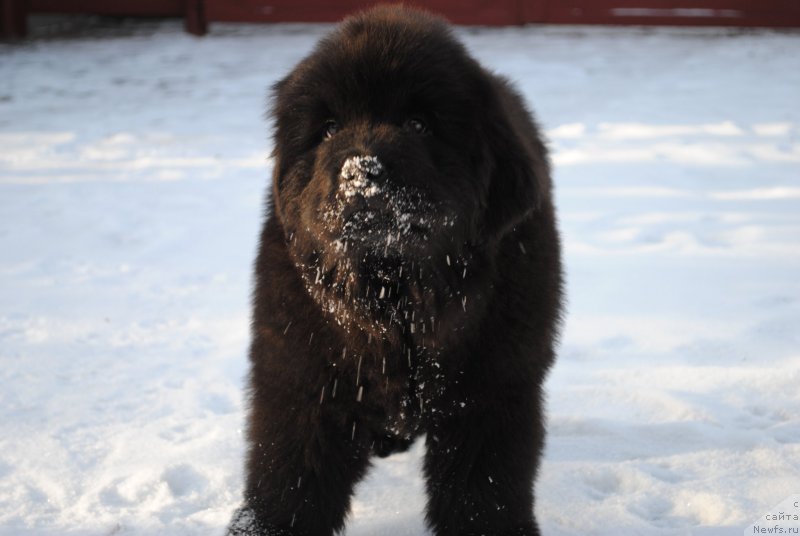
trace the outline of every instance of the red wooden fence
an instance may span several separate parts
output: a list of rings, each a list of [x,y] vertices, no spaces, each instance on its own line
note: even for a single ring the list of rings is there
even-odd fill
[[[417,5],[442,14],[456,24],[507,25],[531,23],[587,24],[702,25],[787,27],[800,27],[800,0],[481,0],[406,0],[404,4]],[[338,20],[352,11],[382,2],[375,0],[205,0],[209,20],[230,21],[287,22],[325,22]]]
[[[532,23],[575,24],[694,25],[707,25],[753,27],[800,27],[800,0],[405,0],[406,4],[419,6],[442,14],[454,23],[493,26]],[[208,22],[221,21],[244,22],[330,22],[339,20],[348,13],[381,2],[377,0],[0,0],[0,37],[24,36],[27,13],[85,13],[133,16],[177,16],[185,18],[187,31],[200,35],[205,33]]]

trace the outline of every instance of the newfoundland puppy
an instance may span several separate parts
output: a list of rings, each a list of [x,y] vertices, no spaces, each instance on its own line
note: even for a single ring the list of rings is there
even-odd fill
[[[227,534],[327,536],[343,529],[354,487],[369,469],[371,457],[402,451],[421,435],[425,438],[424,476],[427,490],[426,522],[435,535],[539,535],[533,512],[533,483],[543,442],[542,383],[554,357],[562,294],[560,251],[546,149],[529,111],[507,81],[481,67],[455,38],[444,21],[426,13],[402,7],[378,7],[348,18],[274,87],[274,176],[256,264],[249,395],[248,455],[243,506],[234,515]]]

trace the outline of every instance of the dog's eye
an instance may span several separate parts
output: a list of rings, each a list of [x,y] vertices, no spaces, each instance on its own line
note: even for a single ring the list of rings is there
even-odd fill
[[[426,124],[422,119],[418,118],[411,118],[406,121],[406,128],[417,134],[424,134],[428,132],[428,128]]]
[[[325,122],[324,134],[325,138],[330,138],[339,131],[339,124],[334,120],[330,119]]]

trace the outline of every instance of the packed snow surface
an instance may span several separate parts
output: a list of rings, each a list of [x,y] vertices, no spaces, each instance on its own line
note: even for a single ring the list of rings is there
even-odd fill
[[[246,360],[252,263],[271,168],[268,126],[264,119],[267,88],[290,69],[330,27],[318,25],[215,25],[204,39],[186,35],[177,22],[100,27],[0,46],[0,535],[220,535],[241,494]],[[565,250],[569,302],[559,359],[546,385],[549,436],[538,483],[536,511],[545,534],[736,534],[800,489],[800,34],[793,32],[616,28],[528,27],[457,30],[480,61],[515,81],[536,112],[550,141]],[[381,461],[359,487],[346,533],[350,536],[423,534],[419,444],[411,452]]]

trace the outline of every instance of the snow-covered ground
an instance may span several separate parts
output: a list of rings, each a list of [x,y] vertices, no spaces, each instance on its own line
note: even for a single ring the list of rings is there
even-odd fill
[[[242,474],[243,381],[248,339],[250,272],[270,169],[268,126],[264,118],[266,88],[303,56],[328,27],[308,25],[258,26],[214,24],[210,36],[198,39],[183,33],[177,21],[106,28],[0,46],[0,535],[219,535],[240,497]],[[458,30],[478,59],[516,81],[532,104],[551,140],[569,283],[569,309],[558,363],[547,382],[550,437],[537,488],[537,512],[545,534],[741,534],[745,527],[800,487],[800,32],[528,27]],[[412,452],[382,461],[359,488],[348,536],[423,534],[419,444]]]

